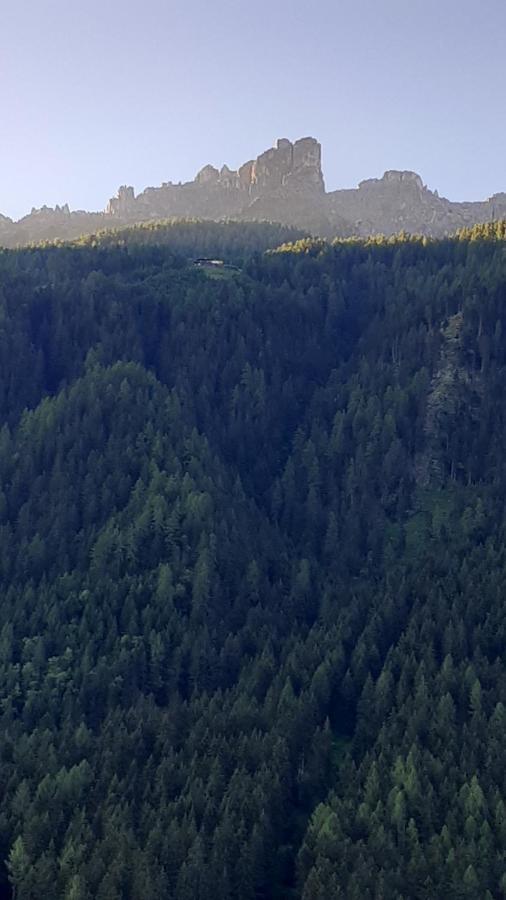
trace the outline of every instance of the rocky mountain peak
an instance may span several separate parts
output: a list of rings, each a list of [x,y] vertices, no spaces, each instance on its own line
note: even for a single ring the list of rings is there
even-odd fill
[[[269,148],[236,169],[226,166],[205,165],[192,181],[185,183],[168,181],[157,187],[148,187],[136,196],[133,186],[122,185],[102,213],[71,211],[67,205],[36,209],[15,223],[0,214],[0,245],[11,246],[55,238],[72,238],[104,228],[175,217],[184,218],[262,220],[278,221],[323,236],[364,236],[381,233],[389,235],[401,231],[440,236],[477,223],[506,218],[506,193],[499,192],[483,202],[451,202],[428,188],[416,172],[405,170],[387,170],[381,177],[365,179],[355,188],[326,192],[321,165],[321,145],[313,136],[307,136],[294,141],[282,136]]]
[[[388,170],[384,174],[381,181],[385,183],[392,183],[407,186],[413,186],[422,191],[425,187],[421,178],[418,174],[412,171]]]
[[[361,181],[358,187],[359,190],[372,190],[376,191],[381,190],[387,190],[392,187],[407,188],[415,188],[421,191],[426,189],[421,177],[415,172],[407,170],[387,170],[381,178],[372,178]]]
[[[323,193],[325,189],[321,167],[321,146],[317,140],[311,137],[306,137],[298,140],[294,143],[285,138],[278,139],[275,146],[261,154],[253,164],[251,175],[251,190],[256,196],[282,187],[289,188],[304,188]]]
[[[305,189],[324,193],[323,175],[321,169],[321,145],[312,136],[297,140],[294,144],[286,138],[281,138],[276,141],[275,145],[262,153],[256,159],[247,161],[236,171],[225,165],[219,170],[211,165],[204,166],[195,177],[194,184],[202,186],[220,186],[229,190],[234,188],[245,192],[254,199],[285,188],[289,191]]]
[[[213,184],[219,181],[220,173],[218,169],[211,165],[206,165],[198,172],[195,178],[195,183],[204,185],[209,184]]]
[[[122,185],[118,190],[116,197],[110,199],[106,208],[106,214],[121,218],[126,217],[135,209],[135,197],[134,188],[131,186]]]

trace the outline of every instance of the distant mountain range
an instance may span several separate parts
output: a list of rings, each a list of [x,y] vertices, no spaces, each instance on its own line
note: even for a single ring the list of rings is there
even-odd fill
[[[136,196],[132,187],[122,186],[103,212],[70,211],[68,205],[35,209],[17,222],[0,214],[0,246],[14,246],[44,240],[73,238],[100,230],[167,218],[234,219],[251,221],[268,220],[299,227],[310,233],[327,237],[378,234],[393,234],[403,230],[412,233],[439,236],[479,223],[506,218],[506,192],[498,193],[483,202],[451,202],[425,186],[419,175],[410,171],[387,171],[382,177],[362,181],[357,188],[326,192],[321,165],[321,146],[315,138],[307,137],[293,142],[283,138],[255,159],[249,160],[235,172],[225,165],[219,170],[210,165],[204,166],[192,182],[174,184],[167,182],[158,187],[149,187]]]

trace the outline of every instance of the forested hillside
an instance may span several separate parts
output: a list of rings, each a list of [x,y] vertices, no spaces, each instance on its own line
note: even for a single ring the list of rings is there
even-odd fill
[[[444,241],[411,238],[323,243],[277,226],[194,222],[88,238],[73,244],[0,252],[0,897],[27,900],[415,900],[506,898],[506,392],[506,225],[481,226]],[[220,274],[198,270],[191,260],[215,255],[239,267]]]

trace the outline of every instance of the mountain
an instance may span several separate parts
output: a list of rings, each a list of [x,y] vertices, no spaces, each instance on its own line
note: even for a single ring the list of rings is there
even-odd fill
[[[205,165],[191,182],[175,184],[168,182],[158,187],[149,187],[136,196],[132,187],[122,185],[103,212],[70,211],[68,205],[37,209],[17,222],[0,215],[0,245],[15,246],[37,241],[73,238],[103,229],[173,218],[195,218],[209,220],[275,221],[300,228],[307,233],[326,237],[380,234],[390,235],[400,231],[433,236],[442,236],[473,225],[506,218],[506,193],[500,193],[483,202],[456,203],[448,201],[426,187],[419,176],[412,172],[388,171],[382,178],[363,181],[356,189],[325,192],[321,161],[321,146],[315,138],[307,137],[293,142],[279,138],[276,145],[234,171],[224,165],[220,170],[210,165]]]
[[[506,222],[477,227],[443,241],[403,236],[362,240],[297,239],[292,229],[262,224],[188,222],[145,226],[70,243],[0,252],[0,896],[17,900],[335,900],[496,899],[505,895],[506,598],[506,305]],[[233,266],[206,270],[189,261],[209,254],[235,261]]]

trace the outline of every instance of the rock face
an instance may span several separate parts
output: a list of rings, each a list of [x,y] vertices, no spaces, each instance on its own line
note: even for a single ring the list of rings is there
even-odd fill
[[[267,195],[281,188],[294,189],[298,186],[301,190],[310,190],[318,194],[324,194],[324,183],[321,168],[321,145],[313,138],[303,138],[292,144],[288,139],[284,138],[278,140],[275,147],[266,151],[250,164],[245,164],[251,167],[248,171],[249,178],[246,186],[252,196],[256,197]]]
[[[274,147],[267,150],[254,160],[248,161],[236,171],[225,165],[219,170],[211,165],[204,166],[197,174],[194,181],[181,185],[165,184],[158,188],[148,188],[135,198],[132,187],[121,187],[116,197],[111,199],[106,209],[106,214],[125,220],[139,215],[143,220],[151,215],[198,215],[215,216],[245,214],[252,203],[260,198],[292,199],[295,203],[299,194],[306,193],[315,199],[324,196],[324,185],[321,167],[321,145],[313,138],[309,137],[298,140],[293,144],[287,138],[279,139]]]
[[[220,174],[218,169],[210,165],[206,165],[200,170],[195,179],[196,183],[204,185],[215,184],[219,181]]]
[[[272,220],[300,227],[308,232],[328,237],[377,234],[393,234],[400,231],[438,236],[453,232],[462,227],[506,217],[506,193],[498,193],[486,201],[474,203],[453,203],[427,188],[417,173],[406,171],[386,171],[382,178],[363,180],[357,188],[326,193],[321,165],[321,146],[314,137],[304,137],[293,143],[286,138],[279,139],[273,147],[234,170],[225,165],[220,169],[210,165],[205,165],[191,182],[175,184],[167,182],[158,187],[149,187],[136,196],[133,187],[123,185],[101,213],[71,212],[67,206],[34,210],[16,223],[0,214],[0,246],[14,246],[36,241],[59,238],[68,239],[100,229],[174,217],[214,219]]]
[[[207,165],[197,173],[194,183],[203,186],[219,186],[226,189],[239,190],[254,198],[274,192],[281,188],[298,184],[301,188],[323,193],[324,185],[321,167],[321,146],[313,137],[299,139],[294,144],[285,138],[279,139],[274,147],[269,149],[253,160],[248,161],[235,171],[224,165],[220,171],[211,165]]]
[[[120,218],[126,218],[135,213],[135,196],[133,187],[124,185],[119,188],[116,197],[110,199],[106,208],[106,214],[112,216],[116,216]]]

